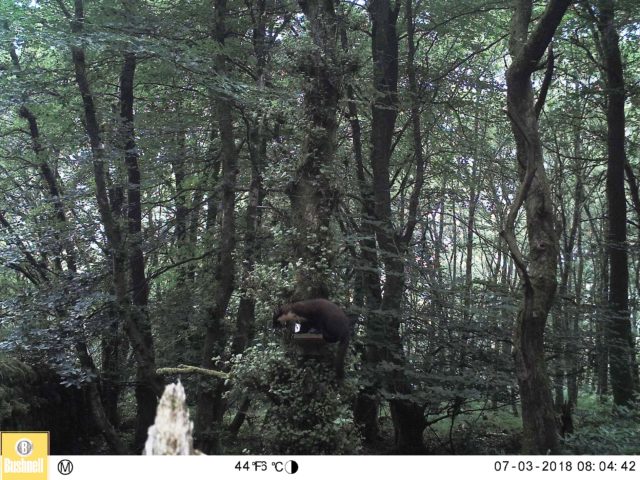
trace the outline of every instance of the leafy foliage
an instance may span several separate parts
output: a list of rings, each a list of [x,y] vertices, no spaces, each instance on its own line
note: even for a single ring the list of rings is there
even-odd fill
[[[357,388],[353,380],[348,380],[341,384],[337,384],[334,372],[324,364],[312,359],[301,360],[286,352],[277,343],[264,342],[249,348],[242,357],[236,359],[232,373],[235,383],[230,393],[231,397],[247,396],[255,402],[261,400],[265,405],[259,419],[260,425],[258,433],[260,443],[256,453],[273,454],[355,454],[361,450],[359,434],[353,422],[351,407]]]
[[[26,416],[32,406],[33,399],[32,394],[33,383],[36,379],[36,375],[32,368],[22,362],[4,357],[0,357],[0,377],[2,380],[0,384],[0,424],[6,429],[5,425],[11,426],[12,420]]]
[[[601,402],[594,396],[583,396],[580,406],[575,413],[576,432],[563,440],[563,453],[577,455],[596,455],[604,451],[612,455],[635,455],[640,447],[640,433],[637,427],[640,417],[638,413],[638,403],[626,407],[612,406],[610,402]]]

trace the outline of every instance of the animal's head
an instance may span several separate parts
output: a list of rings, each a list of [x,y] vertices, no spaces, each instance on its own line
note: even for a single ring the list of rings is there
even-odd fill
[[[306,320],[293,312],[289,305],[283,305],[274,310],[272,321],[274,328],[281,328],[288,324],[294,324],[302,322]]]

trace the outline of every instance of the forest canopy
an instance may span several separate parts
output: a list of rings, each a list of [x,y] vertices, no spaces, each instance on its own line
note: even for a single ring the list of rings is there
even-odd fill
[[[203,453],[336,454],[493,454],[506,453],[639,454],[638,343],[640,175],[640,3],[633,0],[297,0],[9,0],[0,9],[0,430],[50,430],[53,454],[140,454],[165,385],[181,379],[194,425],[194,446]],[[351,323],[348,342],[342,325],[340,346],[311,328],[310,338],[272,328],[283,305],[319,298],[331,300]],[[332,368],[342,349],[348,349],[343,375]]]

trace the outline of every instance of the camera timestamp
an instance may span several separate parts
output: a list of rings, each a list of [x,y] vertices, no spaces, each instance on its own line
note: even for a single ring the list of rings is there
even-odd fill
[[[570,460],[521,460],[517,461],[505,460],[494,461],[494,471],[499,472],[529,472],[533,471],[548,472],[569,472],[573,471],[584,472],[637,472],[636,461],[632,460],[624,460],[580,460],[576,461]]]

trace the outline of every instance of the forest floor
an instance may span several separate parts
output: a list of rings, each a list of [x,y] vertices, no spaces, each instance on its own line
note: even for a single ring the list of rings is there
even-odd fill
[[[425,429],[425,443],[430,454],[439,455],[499,455],[520,453],[522,424],[520,418],[509,406],[497,409],[457,415],[453,424],[450,418],[438,422]],[[632,409],[613,409],[610,401],[601,401],[595,394],[584,394],[579,397],[578,406],[573,413],[574,433],[566,437],[561,443],[562,453],[569,454],[603,455],[608,454],[640,454],[640,408]],[[383,410],[380,420],[380,440],[373,445],[364,447],[360,454],[369,455],[384,455],[393,453],[393,428],[390,416],[386,415]],[[229,454],[240,453],[248,445],[259,445],[259,437],[251,438],[250,428],[245,430],[237,439]]]

